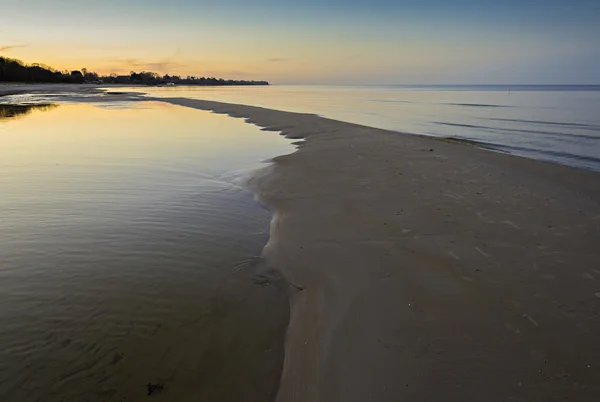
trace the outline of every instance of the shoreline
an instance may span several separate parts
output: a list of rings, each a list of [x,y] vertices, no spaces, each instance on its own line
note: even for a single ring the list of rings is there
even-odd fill
[[[5,96],[23,94],[31,94],[42,93],[50,91],[64,92],[71,91],[77,93],[95,93],[93,92],[102,93],[101,88],[124,87],[130,87],[135,85],[103,84],[105,85],[95,84],[71,84],[49,83],[40,83],[36,84],[26,83],[0,83],[0,97]]]
[[[309,115],[214,102],[172,98],[160,100],[237,117],[290,138],[305,138],[296,153],[275,158],[273,169],[252,182],[273,213],[270,239],[262,254],[273,268],[280,269],[290,285],[291,315],[286,338],[286,352],[278,401],[515,400],[537,401],[560,400],[594,400],[600,397],[600,371],[593,369],[600,356],[595,344],[599,331],[600,293],[600,255],[594,242],[600,233],[600,173],[488,151],[441,140],[370,128]]]
[[[262,252],[268,268],[280,271],[289,285],[291,314],[286,336],[284,365],[277,401],[410,401],[521,400],[525,401],[574,400],[591,401],[600,398],[600,373],[596,367],[600,352],[595,346],[600,327],[600,253],[596,245],[600,232],[600,173],[486,150],[467,144],[367,127],[306,114],[270,110],[258,107],[179,98],[139,98],[225,114],[302,141],[294,153],[274,158],[271,165],[250,180],[249,185],[272,213],[270,237]]]

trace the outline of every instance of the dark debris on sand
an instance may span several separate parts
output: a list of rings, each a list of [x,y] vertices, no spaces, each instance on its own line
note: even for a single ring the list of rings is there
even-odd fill
[[[151,396],[152,394],[157,393],[163,390],[164,389],[164,385],[159,383],[149,383],[146,385],[147,389],[147,396]]]

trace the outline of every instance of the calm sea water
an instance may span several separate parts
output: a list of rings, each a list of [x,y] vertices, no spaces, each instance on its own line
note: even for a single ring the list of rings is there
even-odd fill
[[[477,141],[497,149],[527,157],[600,171],[600,86],[485,86],[371,87],[272,86],[267,87],[188,87],[137,89],[155,96],[177,96],[261,106],[274,109],[318,114],[326,117],[380,128],[441,137],[452,137]]]
[[[0,401],[125,401],[147,400],[146,383],[163,383],[165,388],[156,400],[175,401],[222,400],[259,401],[270,400],[278,385],[282,359],[283,330],[287,324],[287,296],[278,274],[266,270],[257,257],[268,238],[270,214],[255,202],[252,194],[240,187],[240,181],[267,158],[293,151],[288,140],[228,117],[163,103],[89,104],[21,106],[0,105],[0,343]]]

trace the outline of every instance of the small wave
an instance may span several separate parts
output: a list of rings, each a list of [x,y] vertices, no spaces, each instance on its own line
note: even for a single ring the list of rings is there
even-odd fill
[[[435,124],[455,127],[459,127],[479,129],[488,131],[501,132],[522,133],[526,134],[541,135],[549,136],[558,137],[562,139],[575,138],[596,140],[600,140],[600,136],[596,135],[576,134],[536,130],[516,129],[476,125],[454,123],[444,122],[432,122]]]
[[[501,144],[494,142],[487,142],[457,137],[440,137],[439,139],[446,142],[457,143],[461,143],[466,145],[470,145],[494,151],[524,156],[535,159],[550,161],[561,164],[600,171],[600,157],[580,155],[566,152],[547,150],[520,146]]]
[[[446,122],[432,122],[435,124],[439,125],[443,125],[457,127],[476,128],[484,129],[488,129],[493,128],[484,126],[467,124],[454,123]]]
[[[401,100],[384,100],[372,99],[371,102],[386,103],[402,103],[409,104],[416,103],[416,102]]]
[[[529,120],[519,119],[497,118],[489,118],[486,120],[501,121],[510,122],[527,123],[545,125],[553,125],[567,127],[572,127],[588,129],[600,130],[600,126],[578,123],[555,122],[551,121]]]
[[[512,106],[502,105],[483,104],[471,103],[443,103],[446,105],[458,106],[469,107],[478,107],[497,108],[509,108]]]
[[[563,159],[574,160],[584,162],[591,162],[596,166],[600,165],[600,158],[598,157],[581,155],[565,152],[548,150],[544,150],[533,148],[510,145],[506,145],[493,143],[490,143],[490,146],[501,150],[514,151],[518,151],[525,152],[529,154],[545,155],[550,156],[557,158]],[[598,167],[594,168],[598,171]]]
[[[482,148],[490,149],[494,149],[492,146],[485,142],[465,138],[448,136],[449,137],[439,137],[440,140],[446,142],[453,143],[457,143],[461,144],[474,146]]]

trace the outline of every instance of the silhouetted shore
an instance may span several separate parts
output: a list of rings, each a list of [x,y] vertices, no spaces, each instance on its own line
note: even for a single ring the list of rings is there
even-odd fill
[[[114,84],[137,85],[186,85],[209,86],[236,86],[259,85],[269,85],[268,81],[238,80],[210,77],[182,76],[174,74],[166,74],[162,75],[149,71],[133,72],[127,75],[112,74],[108,75],[102,75],[86,69],[67,71],[60,71],[48,66],[37,63],[28,65],[19,60],[0,56],[0,82],[42,83],[83,84]]]

